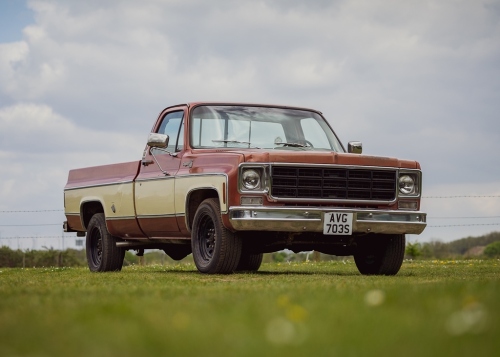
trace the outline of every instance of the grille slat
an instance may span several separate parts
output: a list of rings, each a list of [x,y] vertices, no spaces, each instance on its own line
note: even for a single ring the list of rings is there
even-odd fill
[[[276,198],[325,199],[359,200],[394,201],[396,192],[396,171],[385,170],[338,168],[312,167],[302,167],[278,166],[272,166],[271,185],[271,190],[272,196]]]

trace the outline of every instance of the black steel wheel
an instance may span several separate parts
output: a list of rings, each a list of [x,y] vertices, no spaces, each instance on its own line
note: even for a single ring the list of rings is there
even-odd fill
[[[104,215],[103,213],[97,213],[90,220],[87,231],[86,246],[86,252],[87,260],[90,271],[95,272],[116,271],[120,271],[122,267],[125,253],[125,249],[116,247],[116,243],[119,239],[111,235],[107,230]]]
[[[240,259],[242,248],[242,243],[240,238],[224,227],[222,221],[218,199],[214,198],[210,198],[203,201],[198,208],[194,217],[191,240],[193,257],[195,263],[199,271],[203,273],[214,274],[227,274],[235,271]]]
[[[357,267],[361,274],[366,275],[396,275],[400,269],[404,258],[405,248],[405,234],[386,235],[380,234],[373,234],[360,239],[357,243],[358,245],[354,254],[354,259]]]

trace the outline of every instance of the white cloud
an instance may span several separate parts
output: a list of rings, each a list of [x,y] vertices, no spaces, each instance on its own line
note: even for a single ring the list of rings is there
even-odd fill
[[[147,135],[134,135],[99,131],[83,128],[56,113],[48,105],[25,104],[20,104],[0,109],[0,136],[1,146],[0,165],[8,169],[8,178],[0,183],[1,200],[0,207],[5,210],[32,206],[33,201],[39,202],[40,206],[45,206],[49,202],[51,207],[62,207],[62,190],[65,184],[69,170],[74,168],[128,161],[140,160]]]
[[[16,42],[12,43],[0,43],[0,84],[1,82],[0,91],[6,94],[10,94],[14,92],[17,72],[16,69],[26,58],[29,52],[29,45],[25,42]]]
[[[494,187],[500,174],[496,156],[500,149],[500,64],[500,5],[499,1],[353,1],[280,1],[236,2],[227,0],[205,1],[171,1],[69,2],[61,0],[31,0],[29,4],[36,22],[25,28],[23,42],[0,43],[0,164],[9,167],[9,175],[0,185],[1,205],[26,205],[29,196],[41,205],[58,206],[68,168],[139,159],[146,136],[161,109],[169,105],[195,100],[249,101],[307,106],[323,111],[343,141],[362,139],[367,154],[379,154],[419,160],[423,167],[426,193],[450,187],[466,194],[483,187]],[[487,206],[490,212],[499,208],[494,204],[444,203],[429,207],[430,212],[447,211],[483,215],[482,207]],[[29,182],[36,182],[20,200],[14,198]]]

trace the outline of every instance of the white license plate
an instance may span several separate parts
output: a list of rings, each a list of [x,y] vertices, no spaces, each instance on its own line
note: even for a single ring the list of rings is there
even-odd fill
[[[324,213],[324,223],[323,234],[328,235],[352,235],[353,213],[330,212]]]

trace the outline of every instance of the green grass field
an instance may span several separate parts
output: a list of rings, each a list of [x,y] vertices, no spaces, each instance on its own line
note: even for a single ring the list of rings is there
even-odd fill
[[[83,268],[0,269],[0,356],[307,356],[497,356],[500,352],[500,260],[458,260],[454,261],[406,261],[398,275],[393,277],[360,276],[352,261],[346,261],[264,264],[258,273],[210,276],[199,274],[192,264],[162,266],[126,267],[122,272],[94,274]]]

